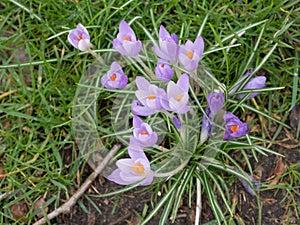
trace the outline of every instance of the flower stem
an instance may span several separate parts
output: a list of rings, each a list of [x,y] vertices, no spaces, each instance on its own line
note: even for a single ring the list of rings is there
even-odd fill
[[[101,64],[105,65],[105,61],[101,56],[97,54],[93,51],[90,49],[87,51]]]
[[[145,71],[152,79],[156,79],[156,77],[154,73],[153,74],[153,70],[152,72],[147,65],[141,60],[139,56],[134,57],[134,59],[143,67]]]

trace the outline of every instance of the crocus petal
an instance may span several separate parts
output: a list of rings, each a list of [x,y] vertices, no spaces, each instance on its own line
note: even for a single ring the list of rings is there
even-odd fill
[[[147,116],[152,115],[156,113],[156,111],[149,108],[149,107],[141,105],[140,104],[138,100],[134,100],[132,103],[131,107],[132,111],[133,114],[141,116]]]
[[[123,181],[123,177],[122,179],[120,174],[121,172],[121,170],[119,169],[117,169],[113,171],[107,178],[109,180],[121,185],[128,185],[132,184],[131,181],[127,180],[128,179],[124,180]]]
[[[189,77],[188,75],[184,73],[185,74],[182,74],[179,78],[177,82],[177,85],[181,88],[183,92],[188,92],[189,90]]]
[[[223,106],[225,101],[225,97],[223,93],[219,92],[210,92],[207,97],[208,103],[211,112],[211,116],[213,119],[215,115],[221,110]]]

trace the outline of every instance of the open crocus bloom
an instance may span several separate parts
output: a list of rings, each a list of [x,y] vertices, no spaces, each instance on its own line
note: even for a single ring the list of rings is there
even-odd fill
[[[156,77],[160,80],[164,82],[168,82],[172,79],[174,75],[174,71],[167,62],[163,60],[159,60],[157,63],[157,67],[156,65],[155,70]]]
[[[165,109],[179,114],[183,114],[189,111],[190,107],[186,104],[188,104],[189,94],[188,96],[189,84],[189,78],[187,74],[182,74],[179,78],[176,84],[172,81],[169,82],[167,88],[167,101],[162,101],[162,104]]]
[[[131,28],[126,22],[122,20],[120,23],[119,30],[119,32],[116,39],[114,39],[112,43],[114,48],[123,55],[132,57],[137,56],[140,51],[142,47],[142,45],[141,41],[137,40],[139,41],[136,40],[136,36],[134,32]]]
[[[150,167],[150,165],[149,160],[145,157],[147,156],[141,157],[140,156],[140,155],[135,156],[133,153],[130,158],[121,159],[116,162],[116,164],[118,168],[111,173],[107,178],[108,179],[118,184],[123,185],[128,185],[136,183],[140,181],[142,186],[148,185],[152,183],[154,174]]]
[[[128,82],[128,78],[124,73],[121,67],[117,62],[113,62],[111,66],[109,71],[106,74],[102,76],[101,81],[102,85],[107,88],[110,89],[120,89],[124,88],[127,84]]]
[[[87,30],[83,25],[79,23],[76,28],[70,31],[68,37],[68,41],[76,48],[82,51],[85,51],[89,50],[91,46],[90,42],[90,38],[89,34]]]
[[[186,44],[180,46],[179,50],[179,54],[178,59],[181,65],[188,71],[194,71],[198,66],[198,64],[203,54],[204,48],[204,42],[202,37],[200,36],[198,36],[195,41],[194,43],[189,40],[186,42]]]
[[[138,100],[139,101],[134,101],[132,104],[132,112],[137,115],[146,116],[151,115],[162,110],[163,108],[161,104],[162,99],[167,99],[167,97],[166,93],[162,88],[158,88],[157,86],[152,84],[144,78],[140,76],[138,76],[135,81],[136,85],[137,85],[138,89],[135,94]]]
[[[160,48],[157,48],[159,47],[155,45],[153,48],[154,51],[158,57],[164,60],[169,61],[176,62],[178,55],[178,48],[179,50],[178,41],[178,37],[174,34],[170,35],[163,25],[160,26],[159,35],[159,42]]]
[[[231,140],[234,138],[240,137],[245,135],[249,133],[249,128],[247,124],[240,121],[239,118],[234,115],[230,112],[227,112],[224,114],[225,128],[224,140]]]
[[[148,124],[141,120],[138,116],[134,116],[133,119],[133,128],[134,128],[133,132],[133,136],[136,142],[137,143],[141,146],[144,147],[148,147],[152,146],[157,142],[158,138],[157,134],[152,129],[149,124]]]

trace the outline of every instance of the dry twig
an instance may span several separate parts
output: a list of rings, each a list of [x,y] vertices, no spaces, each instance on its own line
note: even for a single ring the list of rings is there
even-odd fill
[[[72,207],[76,204],[78,200],[86,191],[93,182],[103,170],[111,160],[115,154],[120,148],[120,145],[115,145],[109,152],[103,160],[94,171],[85,181],[75,193],[68,201],[58,208],[49,214],[48,213],[47,218],[43,218],[34,223],[33,225],[40,225],[44,224],[47,220],[50,220],[56,217],[62,213],[69,213]]]

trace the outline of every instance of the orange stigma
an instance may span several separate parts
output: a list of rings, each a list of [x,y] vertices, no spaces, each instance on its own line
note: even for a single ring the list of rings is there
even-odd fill
[[[146,130],[144,130],[139,133],[142,135],[147,135],[148,134]]]
[[[145,171],[145,170],[144,166],[140,163],[136,163],[136,164],[132,166],[133,171],[140,175],[143,175]]]
[[[126,37],[123,38],[123,40],[128,41],[130,41],[130,38],[126,36]]]
[[[117,77],[116,74],[113,74],[110,78],[111,81],[115,81]]]
[[[155,100],[155,95],[149,95],[148,98],[148,100]]]
[[[234,132],[233,133],[237,132],[239,127],[238,126],[237,124],[233,124],[235,125],[232,125],[229,127],[230,131]]]
[[[192,51],[188,51],[185,55],[190,59],[194,58],[193,57],[193,52]]]
[[[82,37],[82,34],[79,34],[77,38],[78,42],[79,41],[83,39]]]
[[[165,64],[161,64],[161,67],[164,68]]]

